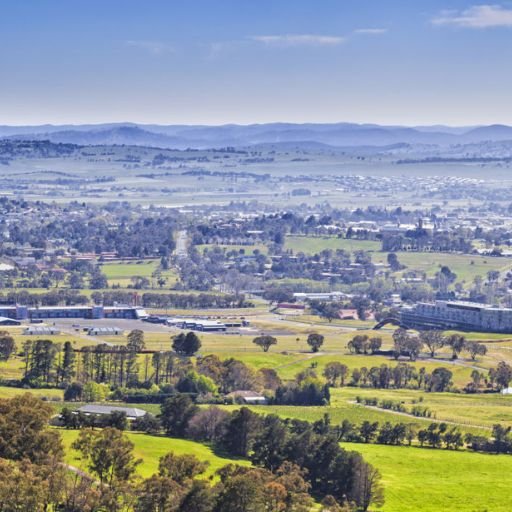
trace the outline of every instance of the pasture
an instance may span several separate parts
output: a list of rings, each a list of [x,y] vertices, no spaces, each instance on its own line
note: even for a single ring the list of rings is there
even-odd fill
[[[387,500],[381,512],[510,512],[510,487],[508,479],[503,476],[512,472],[512,457],[508,455],[498,455],[475,453],[467,451],[454,451],[414,447],[343,443],[343,447],[348,450],[360,452],[367,461],[380,470]]]
[[[294,253],[302,252],[306,254],[313,254],[321,252],[322,250],[329,249],[334,251],[339,249],[352,253],[358,250],[373,252],[378,252],[381,248],[381,243],[377,241],[371,241],[352,239],[339,238],[334,236],[287,236],[285,240],[285,249],[293,250]]]
[[[129,432],[125,434],[134,445],[134,454],[136,458],[143,459],[136,472],[142,477],[147,478],[158,472],[159,459],[168,453],[173,452],[179,455],[194,455],[201,460],[210,463],[204,477],[213,476],[217,470],[230,463],[236,463],[242,465],[249,465],[248,460],[227,458],[215,454],[209,446],[192,441],[161,436],[156,436],[140,433]],[[66,463],[83,470],[88,469],[79,457],[79,453],[71,448],[71,444],[78,436],[79,432],[75,430],[69,430],[59,429],[65,449]]]
[[[116,285],[125,288],[133,284],[132,278],[138,277],[147,278],[150,282],[152,288],[158,288],[157,278],[161,277],[166,280],[165,287],[168,288],[176,282],[177,277],[174,271],[170,270],[159,270],[159,260],[155,259],[149,260],[140,260],[135,262],[131,261],[109,262],[103,263],[100,268],[101,272],[104,273],[108,280],[109,286]]]

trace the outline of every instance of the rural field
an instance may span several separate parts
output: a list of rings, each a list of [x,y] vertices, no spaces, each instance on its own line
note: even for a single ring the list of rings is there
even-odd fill
[[[386,502],[381,511],[386,512],[510,512],[510,491],[507,479],[502,477],[512,471],[512,456],[484,454],[461,451],[433,450],[424,448],[387,446],[343,443],[343,447],[349,450],[358,451],[381,472],[385,488]]]
[[[134,454],[137,459],[141,459],[142,463],[138,467],[138,474],[142,477],[146,478],[156,473],[158,470],[159,459],[171,451],[179,455],[194,455],[203,461],[207,461],[209,465],[204,478],[212,477],[217,470],[230,463],[236,463],[242,465],[251,465],[247,460],[228,458],[215,454],[211,448],[203,444],[183,439],[177,439],[160,436],[152,436],[147,434],[128,432],[125,434],[134,445]],[[75,430],[70,430],[58,429],[62,437],[66,453],[66,462],[71,465],[80,469],[86,470],[76,451],[71,448],[71,445],[78,436],[79,432]]]
[[[463,512],[509,512],[509,503],[508,485],[502,475],[512,471],[512,458],[505,455],[492,455],[475,453],[464,451],[433,450],[425,448],[385,446],[348,443],[341,444],[346,450],[359,452],[382,473],[386,502],[381,511],[386,512],[437,512],[441,510]],[[229,463],[249,465],[248,460],[228,458],[215,454],[208,446],[190,441],[136,433],[126,433],[127,437],[134,443],[134,455],[143,461],[138,467],[137,473],[142,477],[149,477],[157,471],[159,458],[171,451],[180,454],[192,454],[210,464],[204,478],[212,477],[217,470]],[[59,429],[66,449],[66,462],[75,467],[85,469],[76,451],[70,449],[72,442],[78,437],[78,432]],[[492,492],[482,491],[492,487]]]

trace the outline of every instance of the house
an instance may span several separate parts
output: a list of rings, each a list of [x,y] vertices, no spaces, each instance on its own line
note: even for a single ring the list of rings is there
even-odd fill
[[[359,317],[356,309],[340,309],[338,313],[339,319],[344,320],[357,320]]]
[[[145,416],[147,412],[141,409],[129,407],[114,406],[102,405],[89,404],[83,406],[79,408],[74,412],[81,413],[86,415],[103,416],[112,414],[114,412],[121,412],[125,413],[128,420],[134,420]]]
[[[232,398],[235,403],[240,403],[250,405],[267,405],[267,398],[259,393],[249,390],[237,390],[225,395],[229,398]]]

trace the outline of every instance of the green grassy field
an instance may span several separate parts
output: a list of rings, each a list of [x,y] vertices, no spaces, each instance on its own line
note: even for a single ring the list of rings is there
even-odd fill
[[[31,389],[17,388],[5,386],[0,386],[0,399],[10,399],[21,394],[30,393],[38,397],[45,399],[59,401],[63,400],[63,390],[57,389]]]
[[[398,260],[407,267],[407,271],[413,271],[425,272],[430,278],[444,265],[448,266],[457,276],[457,281],[470,285],[476,276],[485,277],[488,271],[497,270],[503,273],[512,268],[511,258],[443,253],[419,252],[397,252]],[[342,249],[352,253],[357,250],[364,250],[372,253],[372,262],[377,263],[387,263],[387,252],[381,252],[381,243],[377,241],[371,241],[347,239],[343,239],[331,236],[316,237],[310,236],[287,236],[284,248],[293,250],[295,253],[302,252],[309,254],[317,253],[325,249]]]
[[[295,252],[303,252],[307,254],[312,254],[317,253],[325,249],[335,250],[340,249],[352,252],[359,250],[369,251],[373,252],[380,251],[381,247],[381,243],[377,241],[371,241],[339,238],[334,236],[323,236],[319,237],[301,236],[287,236],[285,242],[285,249],[289,249]]]
[[[380,400],[389,400],[398,401],[405,405],[409,411],[416,405],[428,408],[432,413],[432,418],[443,421],[458,423],[463,428],[469,427],[489,431],[495,423],[500,423],[506,426],[512,426],[512,398],[497,393],[487,394],[430,393],[418,390],[401,389],[397,390],[376,390],[368,388],[352,388],[347,387],[331,390],[331,402],[334,407],[339,403],[355,401],[357,396],[365,398],[376,398]],[[394,414],[399,418],[404,416]],[[484,432],[487,436],[490,432]]]
[[[475,453],[464,451],[459,452],[411,447],[398,447],[375,445],[358,445],[346,443],[342,446],[348,450],[360,452],[368,462],[378,468],[382,475],[386,501],[382,512],[509,512],[511,508],[509,483],[506,477],[512,470],[512,457],[508,455],[495,455]]]
[[[448,254],[442,253],[422,253],[402,252],[397,254],[399,261],[403,264],[407,266],[407,270],[416,270],[426,272],[427,276],[432,276],[439,271],[441,265],[445,265],[449,267],[451,271],[457,275],[457,281],[464,281],[470,285],[476,276],[486,277],[488,271],[497,270],[504,273],[512,267],[512,262],[509,258],[499,257],[493,258],[474,255]],[[385,261],[386,255],[382,254],[381,262]]]
[[[152,436],[146,434],[128,432],[124,434],[134,443],[134,454],[136,458],[140,458],[143,462],[138,467],[138,474],[143,477],[147,478],[158,471],[159,459],[171,451],[177,454],[181,455],[185,454],[194,455],[202,461],[207,461],[209,465],[204,477],[212,476],[217,470],[230,463],[236,463],[242,465],[247,465],[251,464],[247,460],[241,459],[225,458],[214,453],[210,447],[203,444],[191,441],[160,436]],[[87,469],[79,457],[79,453],[72,449],[71,445],[78,436],[79,431],[59,429],[65,449],[67,463],[84,470]]]
[[[106,276],[110,286],[114,285],[118,285],[122,287],[126,287],[132,284],[131,278],[136,276],[148,278],[152,282],[152,276],[158,269],[160,262],[156,259],[152,260],[141,260],[137,262],[130,261],[126,262],[109,262],[101,264],[101,270]],[[173,270],[161,271],[161,276],[167,280],[164,287],[168,288],[176,282],[177,276]],[[157,287],[156,279],[152,286]]]

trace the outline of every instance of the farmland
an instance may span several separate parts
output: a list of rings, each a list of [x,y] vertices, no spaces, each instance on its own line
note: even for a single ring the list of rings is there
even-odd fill
[[[154,474],[158,471],[158,467],[159,459],[168,453],[173,452],[179,455],[189,454],[197,456],[200,460],[208,462],[208,468],[205,473],[205,477],[212,477],[216,471],[226,465],[232,463],[243,465],[249,465],[248,461],[241,459],[225,458],[215,454],[211,448],[203,444],[183,439],[176,439],[159,436],[154,436],[138,433],[127,433],[126,435],[130,441],[134,444],[134,454],[137,459],[141,459],[142,463],[138,467],[138,474],[142,477],[147,478]],[[59,429],[66,451],[66,462],[81,469],[86,470],[76,451],[71,449],[71,445],[78,436],[78,431],[63,430]]]
[[[405,447],[392,447],[388,446],[343,444],[346,449],[358,451],[381,472],[386,490],[386,502],[381,511],[386,512],[437,512],[441,511],[466,512],[508,512],[510,508],[510,496],[508,482],[501,476],[512,470],[512,457],[505,455],[496,455]]]

